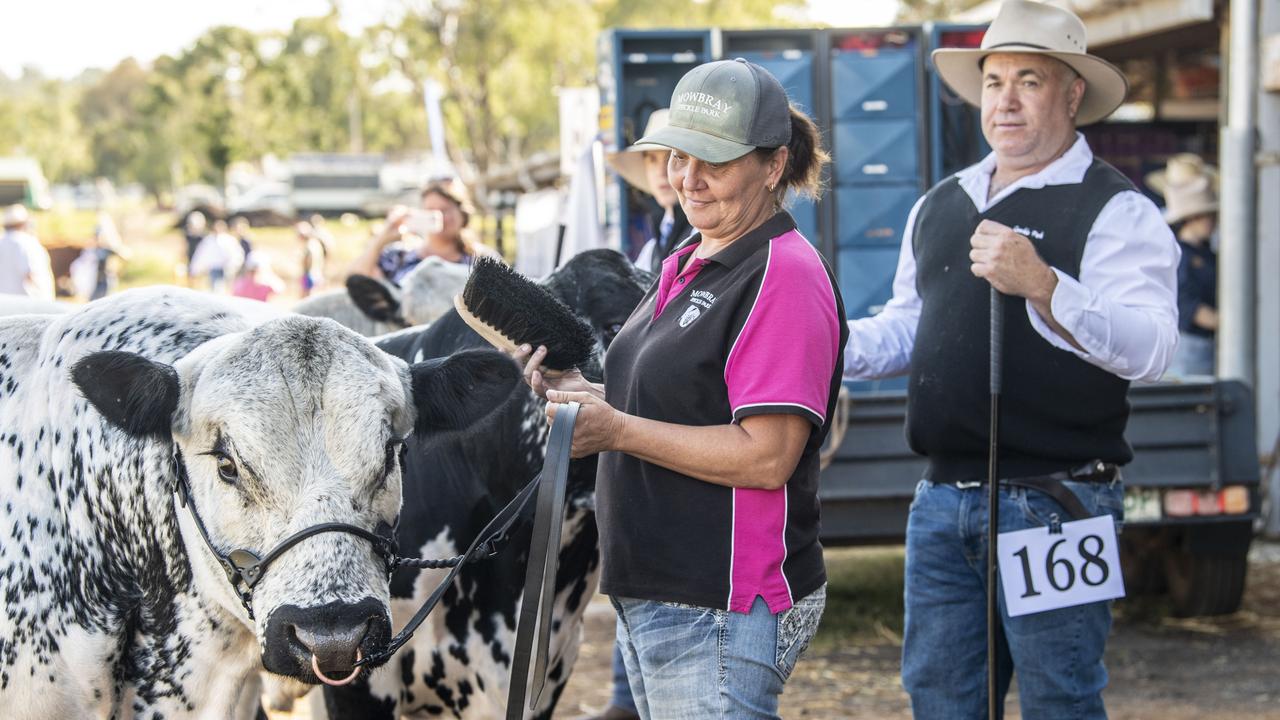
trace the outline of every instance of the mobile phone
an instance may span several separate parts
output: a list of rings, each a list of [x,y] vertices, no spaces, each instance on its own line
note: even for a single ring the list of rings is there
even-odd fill
[[[418,208],[412,208],[409,212],[404,224],[405,229],[409,232],[423,238],[440,232],[443,228],[443,213],[438,210],[430,210]]]

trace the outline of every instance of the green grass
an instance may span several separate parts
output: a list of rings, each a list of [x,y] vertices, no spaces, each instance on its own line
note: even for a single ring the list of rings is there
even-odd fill
[[[904,548],[892,547],[826,549],[825,556],[828,578],[828,595],[826,607],[814,644],[818,648],[842,645],[852,640],[871,638],[900,642],[903,625],[903,572]]]

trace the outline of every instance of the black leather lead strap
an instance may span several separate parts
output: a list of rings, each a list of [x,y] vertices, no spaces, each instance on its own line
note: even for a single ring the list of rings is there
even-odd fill
[[[505,536],[532,498],[546,472],[544,471],[536,476],[481,530],[447,575],[438,585],[424,603],[382,652],[367,656],[355,663],[355,667],[375,665],[388,659],[410,640],[416,630],[439,602],[444,594],[453,584],[458,574],[468,564],[488,557],[500,538]],[[404,564],[417,567],[410,562]]]
[[[530,709],[537,705],[545,685],[557,569],[572,439],[579,403],[574,402],[558,406],[549,438],[542,476],[548,480],[540,486],[512,665],[506,715],[507,720],[523,720],[527,696]],[[535,661],[531,688],[529,671],[531,655]],[[537,632],[537,654],[533,657],[533,645],[535,628]]]

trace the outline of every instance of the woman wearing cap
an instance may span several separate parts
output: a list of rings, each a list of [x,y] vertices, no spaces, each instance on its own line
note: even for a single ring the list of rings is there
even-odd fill
[[[825,573],[818,535],[818,453],[840,386],[839,360],[845,335],[844,312],[831,271],[781,207],[788,190],[814,195],[825,156],[813,121],[791,108],[784,89],[768,71],[740,59],[697,66],[682,78],[673,94],[668,127],[638,141],[672,148],[667,175],[696,233],[665,260],[657,281],[608,349],[603,386],[589,386],[576,376],[549,387],[537,368],[545,352],[540,348],[526,359],[529,384],[553,402],[582,402],[574,437],[574,456],[601,453],[596,515],[601,533],[602,591],[611,596],[620,617],[619,634],[638,711],[643,718],[773,718],[784,683],[813,634],[825,603]]]
[[[468,265],[478,256],[497,256],[496,252],[470,237],[467,226],[474,212],[468,192],[459,179],[429,181],[420,194],[421,206],[417,209],[398,207],[391,211],[382,230],[371,238],[364,251],[352,264],[349,270],[350,274],[361,274],[398,283],[410,270],[427,257],[436,256],[448,261]]]
[[[1165,218],[1176,236],[1181,252],[1178,270],[1179,343],[1169,370],[1170,376],[1213,375],[1215,363],[1215,335],[1218,324],[1216,300],[1217,258],[1210,241],[1216,230],[1218,203],[1211,167],[1184,161],[1193,168],[1180,173],[1172,158],[1167,174],[1148,179],[1148,185],[1158,186],[1166,201]]]
[[[690,225],[667,177],[667,163],[670,153],[670,148],[650,143],[636,143],[622,151],[608,154],[607,161],[627,183],[636,189],[653,197],[661,212],[649,218],[652,233],[635,258],[635,265],[645,271],[660,273],[663,262],[678,242],[690,233]],[[663,108],[654,111],[650,116],[645,127],[645,136],[651,136],[668,124],[669,109]]]

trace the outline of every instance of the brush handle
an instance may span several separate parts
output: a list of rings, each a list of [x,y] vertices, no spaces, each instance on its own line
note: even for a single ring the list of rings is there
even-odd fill
[[[468,310],[460,294],[454,296],[453,304],[463,321],[496,349],[511,356],[521,344],[504,335],[501,331],[486,323]],[[563,376],[566,371],[545,368],[541,370],[544,377],[551,378],[557,378]]]

